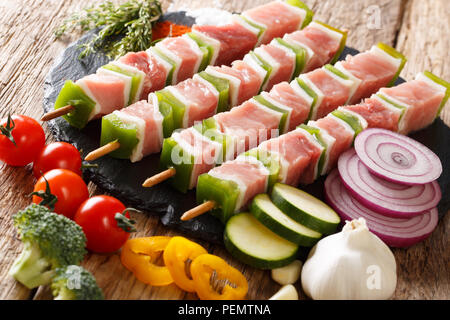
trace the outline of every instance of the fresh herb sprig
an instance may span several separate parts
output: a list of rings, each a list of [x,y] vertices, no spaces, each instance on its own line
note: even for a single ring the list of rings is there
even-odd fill
[[[62,25],[55,31],[55,37],[58,38],[67,33],[77,30],[84,32],[97,28],[101,28],[98,34],[88,41],[80,46],[83,50],[79,57],[81,59],[101,49],[104,52],[111,58],[116,58],[125,54],[131,51],[139,51],[147,49],[150,45],[152,40],[152,28],[154,24],[160,17],[162,13],[161,3],[157,0],[130,0],[120,5],[114,5],[111,1],[107,1],[99,6],[87,8],[81,12],[73,14],[70,18],[66,19]]]

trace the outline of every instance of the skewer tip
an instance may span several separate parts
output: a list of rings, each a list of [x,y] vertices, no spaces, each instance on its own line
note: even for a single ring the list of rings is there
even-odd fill
[[[210,200],[203,203],[192,209],[187,211],[182,215],[180,219],[183,221],[186,221],[192,219],[201,215],[213,209],[216,205],[215,201]]]
[[[92,161],[102,157],[120,148],[120,144],[118,140],[115,140],[91,152],[86,156],[84,160],[87,161]]]
[[[176,169],[172,167],[157,174],[145,180],[142,186],[147,188],[152,187],[170,178],[176,174]]]
[[[69,105],[62,107],[49,112],[45,114],[41,117],[41,121],[47,121],[60,117],[73,111],[74,107],[75,106]]]

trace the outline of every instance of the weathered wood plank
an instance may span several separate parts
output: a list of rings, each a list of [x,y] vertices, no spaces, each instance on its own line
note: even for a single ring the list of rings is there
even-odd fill
[[[334,27],[342,29],[347,29],[349,32],[347,44],[352,47],[361,51],[367,50],[373,45],[381,41],[390,45],[394,44],[395,35],[400,26],[399,24],[402,16],[403,0],[366,0],[362,1],[340,0],[331,0],[327,1],[315,0],[307,0],[306,2],[315,13],[315,19],[329,24]]]
[[[450,28],[448,17],[450,13],[450,2],[446,0],[427,1],[413,0],[407,3],[402,25],[398,35],[397,49],[405,54],[408,60],[402,73],[403,77],[409,80],[414,78],[418,72],[428,70],[449,81],[450,77],[450,66],[448,62],[450,46],[450,38],[448,32]],[[450,258],[448,231],[450,227],[450,218],[448,212],[443,220],[439,222],[438,227],[429,239],[407,250],[394,250],[399,270],[398,274],[399,278],[396,294],[397,298],[420,299],[448,299],[450,292],[450,274],[448,270],[448,262]],[[448,103],[441,116],[446,123],[450,125],[450,104]],[[450,141],[443,141],[447,146]]]
[[[85,0],[22,0],[18,1],[0,0],[0,97],[0,117],[5,116],[9,112],[26,114],[37,118],[42,114],[43,82],[54,60],[68,43],[53,40],[52,31],[64,17],[86,5],[101,2]],[[339,0],[306,0],[316,13],[316,18],[339,28],[350,29],[348,44],[360,50],[365,50],[378,41],[394,44],[400,27],[397,47],[410,57],[407,68],[411,68],[412,61],[417,64],[430,63],[432,70],[446,79],[450,78],[445,62],[448,55],[449,44],[438,37],[441,30],[448,30],[448,3],[442,0],[435,9],[427,2],[414,1],[405,8],[402,0],[387,1],[367,0],[361,1]],[[415,247],[407,250],[394,250],[399,266],[399,283],[395,298],[448,298],[448,275],[444,274],[447,269],[448,254],[445,250],[448,241],[446,235],[449,225],[448,214],[430,239]],[[7,274],[9,267],[21,249],[10,219],[11,214],[27,205],[34,180],[29,168],[19,169],[0,165],[0,257],[0,299],[27,299],[30,295],[30,291],[15,283]],[[110,255],[89,254],[82,265],[93,272],[108,299],[195,299],[195,295],[184,293],[173,285],[161,288],[146,286],[138,282],[120,263],[118,254]],[[219,255],[244,272],[250,283],[249,299],[264,299],[269,297],[280,287],[270,279],[270,273],[246,267],[231,257],[223,247],[201,242],[210,252]],[[232,1],[178,0],[171,5],[167,0],[163,2],[165,8],[186,8],[217,7],[236,12],[264,3],[269,0]],[[134,236],[169,235],[179,234],[164,227],[154,218],[143,215],[135,215],[141,231]],[[427,46],[427,61],[420,53],[422,48],[414,42],[417,33],[427,34],[427,24],[436,25],[434,35]],[[48,289],[40,289],[34,299],[49,299],[50,295]],[[404,8],[409,13],[404,20],[408,25],[399,26]],[[415,69],[405,69],[404,73],[408,78],[415,73]],[[380,26],[376,24],[376,9],[380,9]],[[94,186],[90,186],[91,194],[102,193]],[[431,16],[427,18],[420,17],[427,14]],[[408,39],[410,32],[415,34]]]
[[[62,20],[68,12],[73,12],[93,2],[88,0],[78,1],[38,0],[22,0],[18,1],[0,0],[0,118],[5,117],[8,113],[15,114],[24,114],[38,119],[42,114],[43,88],[44,80],[54,60],[67,44],[60,41],[55,42],[52,35],[54,29]],[[0,182],[0,282],[0,299],[26,299],[30,297],[30,291],[15,282],[7,273],[13,261],[22,249],[20,242],[16,238],[16,232],[12,226],[11,215],[30,203],[29,193],[31,193],[35,182],[30,166],[23,168],[13,168],[0,163],[0,174],[2,178]],[[48,142],[53,139],[48,135]]]
[[[413,0],[407,3],[405,14],[402,25],[398,35],[397,48],[407,56],[408,61],[401,75],[407,79],[412,79],[419,71],[428,70],[445,79],[450,80],[450,68],[449,59],[450,39],[449,35],[450,25],[450,21],[448,17],[450,13],[450,2],[445,0],[437,0],[432,2]],[[443,113],[442,117],[446,123],[450,123],[450,108],[448,103]]]

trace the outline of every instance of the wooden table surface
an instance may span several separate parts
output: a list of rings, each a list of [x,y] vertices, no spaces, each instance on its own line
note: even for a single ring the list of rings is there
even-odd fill
[[[305,0],[314,11],[316,18],[338,28],[345,28],[350,31],[348,45],[363,51],[381,40],[407,55],[408,61],[401,76],[410,81],[418,71],[429,70],[449,81],[450,77],[450,61],[449,57],[450,43],[450,0]],[[68,15],[88,5],[102,2],[98,0],[0,0],[0,118],[5,117],[8,113],[29,115],[38,119],[42,114],[43,88],[44,79],[55,59],[74,38],[56,42],[52,32]],[[449,245],[448,234],[450,226],[450,215],[447,213],[429,239],[409,249],[394,249],[398,270],[398,284],[393,299],[450,299]],[[0,299],[48,299],[52,297],[46,287],[31,291],[14,281],[7,273],[13,261],[22,250],[22,246],[12,225],[11,215],[31,203],[29,196],[35,181],[31,173],[31,166],[16,169],[0,163]],[[145,285],[136,280],[120,263],[118,254],[107,255],[89,254],[82,265],[93,273],[108,299],[195,299],[196,295],[184,293],[174,285],[159,288]],[[249,282],[249,299],[267,299],[280,288],[270,277],[270,272],[257,270],[243,265],[229,255],[223,247],[201,242],[211,253],[219,255],[244,272]],[[220,6],[224,9],[238,12],[269,1],[269,0],[182,0],[172,2],[171,8],[194,8]],[[161,225],[156,218],[141,214],[135,215],[140,231],[134,236],[171,235],[178,234]],[[90,183],[89,188],[92,195],[104,193]],[[450,107],[441,116],[450,125]],[[301,298],[305,297],[298,282],[297,285]],[[164,8],[168,8],[171,2],[163,1]],[[53,141],[47,130],[47,142]]]

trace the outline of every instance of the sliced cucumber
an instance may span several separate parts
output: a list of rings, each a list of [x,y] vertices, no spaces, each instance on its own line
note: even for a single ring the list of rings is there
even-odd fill
[[[236,258],[244,263],[260,269],[272,269],[281,267],[287,265],[295,260],[298,249],[297,245],[279,236],[271,231],[263,225],[249,213],[240,213],[230,218],[225,226],[224,237],[225,248]]]
[[[302,246],[308,247],[312,246],[321,238],[321,234],[308,228],[292,219],[292,218],[285,214],[272,202],[267,194],[259,194],[253,199],[251,206],[251,213],[264,225],[275,233],[287,240]]]
[[[320,200],[305,192],[296,188],[284,184],[276,183],[271,193],[272,200],[278,208],[295,221],[309,228],[325,234],[329,234],[334,232],[340,222],[340,219],[336,212],[323,202]]]

